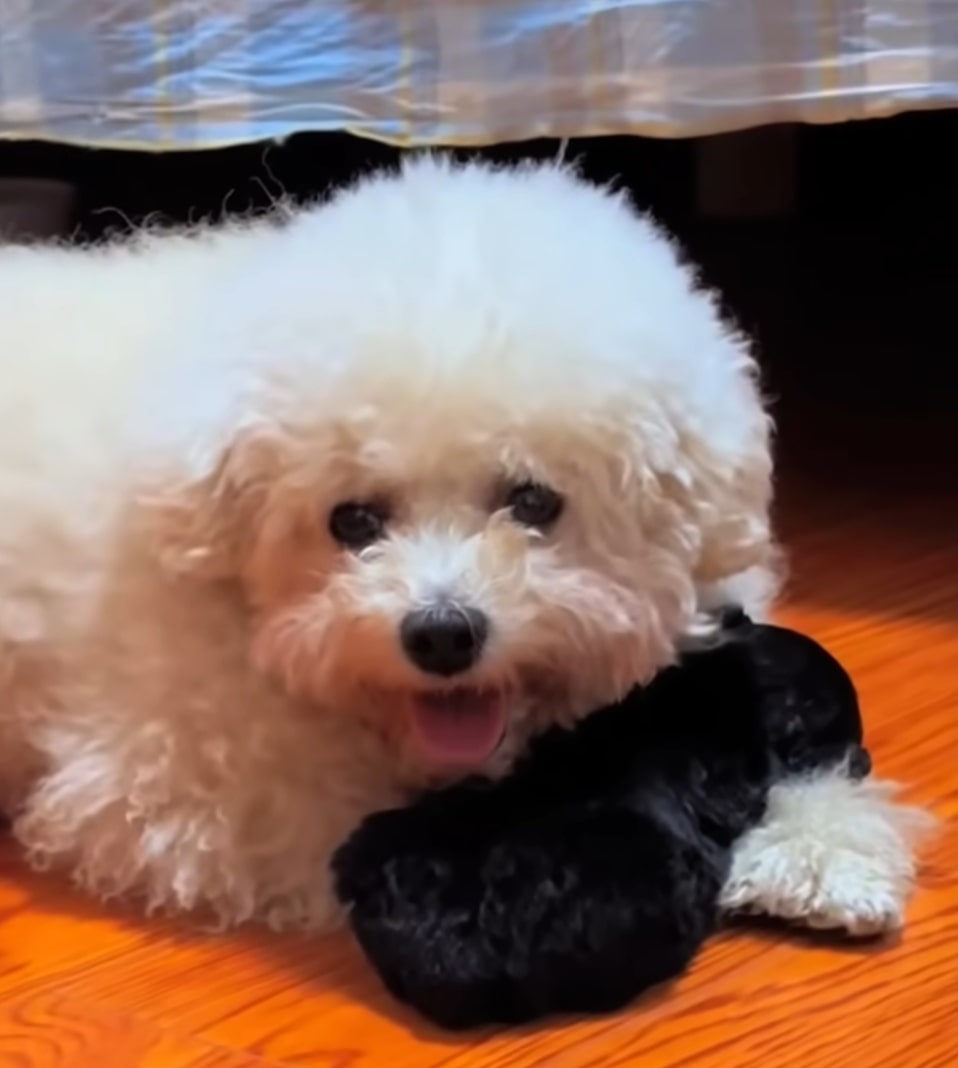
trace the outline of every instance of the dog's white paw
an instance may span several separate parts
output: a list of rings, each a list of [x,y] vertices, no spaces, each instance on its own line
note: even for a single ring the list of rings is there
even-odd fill
[[[840,930],[853,937],[875,936],[901,928],[916,874],[914,846],[935,823],[928,814],[894,801],[895,785],[872,780],[852,782],[840,769],[814,777],[789,779],[773,788],[764,821],[741,838],[734,848],[731,868],[720,899],[721,908],[729,912],[762,914],[820,930]]]
[[[837,930],[854,937],[867,937],[887,933],[902,926],[909,887],[884,868],[881,860],[845,849],[827,853],[807,841],[773,843],[753,842],[737,853],[720,901],[726,911],[761,914],[820,930]]]

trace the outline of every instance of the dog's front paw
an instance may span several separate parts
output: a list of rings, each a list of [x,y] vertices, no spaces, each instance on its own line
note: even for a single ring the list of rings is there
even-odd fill
[[[900,929],[917,870],[913,850],[916,838],[928,830],[932,822],[926,814],[895,802],[893,786],[869,780],[854,782],[838,771],[786,781],[773,789],[764,821],[736,843],[731,868],[719,901],[727,912],[762,914],[815,929],[840,931],[852,937],[871,937]]]
[[[898,879],[890,878],[876,858],[838,849],[825,857],[820,850],[807,848],[807,843],[764,843],[757,841],[740,846],[721,896],[721,905],[727,912],[763,915],[819,930],[840,931],[852,937],[868,937],[890,932],[902,926],[907,893]]]

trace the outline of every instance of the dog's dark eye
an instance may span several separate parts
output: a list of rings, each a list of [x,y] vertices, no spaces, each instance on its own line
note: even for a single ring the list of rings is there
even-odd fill
[[[366,502],[343,502],[333,509],[329,517],[329,530],[334,539],[345,547],[352,549],[361,549],[380,539],[384,534],[388,515],[386,509],[380,505]]]
[[[526,526],[540,529],[550,526],[559,518],[563,508],[563,498],[553,490],[541,484],[529,482],[513,487],[506,497],[505,503],[516,521]]]

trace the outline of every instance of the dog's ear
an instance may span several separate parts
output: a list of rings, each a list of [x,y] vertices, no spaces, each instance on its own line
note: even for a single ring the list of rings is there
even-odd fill
[[[716,583],[753,568],[766,568],[774,563],[775,551],[770,524],[770,512],[772,497],[772,466],[767,438],[756,433],[752,449],[731,459],[713,454],[696,458],[694,486],[691,503],[700,525],[701,545],[696,571],[696,579],[703,583]]]
[[[152,552],[165,568],[172,572],[210,580],[224,580],[239,574],[246,551],[255,535],[270,479],[274,452],[269,434],[245,430],[214,453],[201,458],[195,455],[185,467],[170,465],[155,468],[137,496],[137,517]]]
[[[689,453],[693,473],[687,505],[699,530],[700,546],[694,572],[699,609],[707,612],[732,599],[758,618],[763,618],[779,590],[784,569],[782,555],[771,528],[771,509],[773,492],[770,423],[767,416],[755,409],[753,427],[732,454],[693,445]]]
[[[136,526],[138,542],[170,573],[212,580],[233,579],[240,571],[244,550],[254,535],[278,435],[276,426],[251,399],[261,394],[242,361],[220,357],[220,349],[201,333],[197,339],[188,339],[183,348],[169,353],[161,368],[149,376],[133,410],[131,477],[134,490],[132,523]]]
[[[695,425],[671,414],[667,424],[678,428],[675,447],[656,458],[654,482],[689,561],[699,610],[708,614],[732,599],[760,617],[774,596],[779,582],[781,559],[771,528],[772,479],[771,422],[756,400],[738,408],[724,433],[713,422],[707,433],[696,433]]]

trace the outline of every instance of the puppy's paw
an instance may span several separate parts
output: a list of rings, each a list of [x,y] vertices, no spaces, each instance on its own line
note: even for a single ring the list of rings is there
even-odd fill
[[[894,802],[894,786],[869,780],[854,783],[839,771],[815,777],[789,780],[773,788],[764,822],[743,836],[734,849],[731,868],[720,898],[720,906],[728,912],[763,914],[816,929],[841,931],[852,937],[871,937],[901,928],[916,874],[914,847],[919,836],[929,830],[932,820],[926,813]]]
[[[868,937],[890,932],[902,926],[909,889],[872,858],[845,850],[832,851],[827,857],[807,843],[769,843],[757,840],[740,847],[721,895],[720,904],[728,912],[760,914],[816,929],[841,931],[852,937]]]

